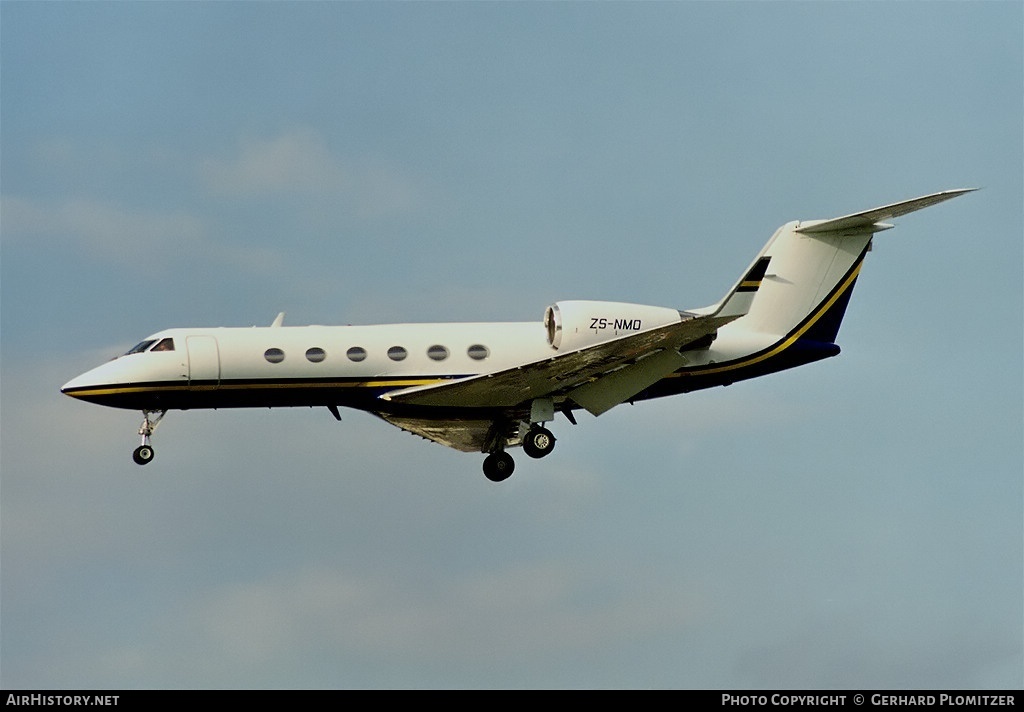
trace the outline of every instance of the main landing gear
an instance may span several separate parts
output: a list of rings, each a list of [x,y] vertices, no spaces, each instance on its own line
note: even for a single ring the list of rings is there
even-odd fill
[[[556,439],[550,431],[540,426],[532,426],[523,439],[523,449],[528,456],[534,458],[541,458],[551,453],[554,447]],[[500,482],[505,480],[513,474],[515,467],[513,457],[503,450],[499,450],[488,455],[485,459],[483,465],[483,470],[486,477],[493,482]]]
[[[143,410],[143,421],[139,430],[139,434],[142,438],[140,446],[133,451],[133,459],[136,464],[141,465],[148,464],[153,458],[155,454],[153,448],[150,443],[150,438],[165,414],[166,410],[155,411],[151,410]],[[150,418],[151,414],[155,414],[155,417]]]

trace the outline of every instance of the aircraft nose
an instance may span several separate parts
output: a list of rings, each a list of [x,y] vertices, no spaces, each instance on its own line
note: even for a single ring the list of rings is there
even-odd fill
[[[87,378],[89,371],[72,379],[60,387],[61,392],[66,395],[76,398],[81,398],[81,390],[90,385],[90,379]]]
[[[62,393],[76,399],[104,406],[134,409],[151,408],[163,403],[159,390],[152,388],[154,381],[159,381],[179,383],[187,380],[187,376],[167,377],[166,373],[179,373],[176,364],[166,365],[164,371],[160,371],[159,363],[155,366],[144,357],[133,356],[125,358],[118,358],[104,363],[70,380],[61,387]]]
[[[110,361],[87,371],[77,376],[61,386],[61,392],[71,397],[84,400],[93,400],[93,396],[100,395],[99,390],[114,383],[124,380],[116,361]]]

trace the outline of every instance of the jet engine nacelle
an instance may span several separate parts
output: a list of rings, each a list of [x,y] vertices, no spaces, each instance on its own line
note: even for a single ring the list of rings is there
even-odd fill
[[[646,330],[680,321],[681,315],[677,309],[624,303],[597,301],[562,301],[546,308],[544,319],[548,342],[554,349],[571,350],[606,341],[621,336]]]

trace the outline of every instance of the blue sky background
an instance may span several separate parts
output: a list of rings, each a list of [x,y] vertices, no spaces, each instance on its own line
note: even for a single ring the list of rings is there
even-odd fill
[[[1020,3],[1,3],[0,10],[2,421],[2,609],[0,685],[6,688],[389,687],[1018,688],[1023,684],[1022,351],[1024,8]],[[131,463],[139,415],[75,402],[58,393],[62,383],[163,327],[265,325],[284,309],[291,324],[536,319],[557,299],[592,298],[691,308],[715,302],[784,221],[832,217],[959,186],[983,190],[906,217],[876,239],[840,334],[843,356],[764,379],[556,423],[557,452],[541,462],[519,456],[516,476],[499,487],[482,478],[479,458],[427,443],[362,414],[309,409],[170,413],[155,436],[157,459],[143,470]]]

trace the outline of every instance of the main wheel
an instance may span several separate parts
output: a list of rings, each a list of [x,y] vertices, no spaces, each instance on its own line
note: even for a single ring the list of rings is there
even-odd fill
[[[503,451],[499,451],[491,454],[484,461],[483,466],[483,470],[486,477],[493,482],[500,482],[505,480],[512,475],[515,467],[514,459],[507,453]]]
[[[553,450],[555,443],[555,438],[552,433],[545,428],[541,427],[536,427],[530,429],[525,438],[523,444],[523,448],[527,455],[533,458],[541,458],[547,455]]]
[[[144,465],[150,462],[153,458],[155,453],[152,447],[147,445],[142,445],[134,450],[133,457],[134,462],[139,465]]]

